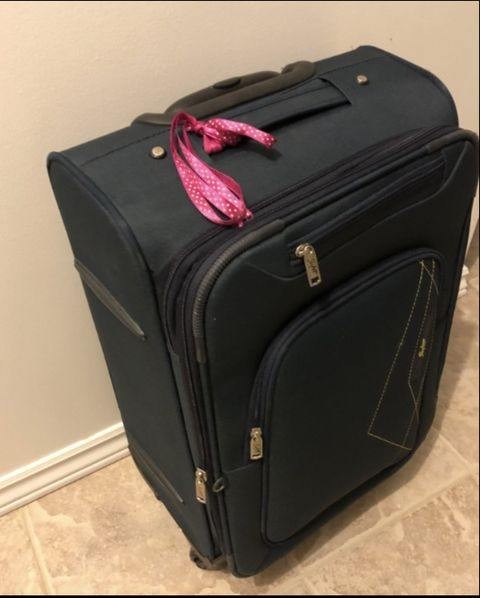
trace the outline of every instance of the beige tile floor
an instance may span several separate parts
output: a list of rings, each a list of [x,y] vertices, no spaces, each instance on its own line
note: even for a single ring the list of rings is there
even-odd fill
[[[470,292],[458,302],[435,423],[426,442],[406,467],[327,524],[321,531],[298,547],[293,553],[254,578],[236,579],[223,572],[204,572],[189,563],[187,542],[162,506],[155,500],[134,468],[131,459],[127,458],[7,515],[0,519],[0,594],[294,594],[478,594],[478,505],[478,265],[470,280]]]

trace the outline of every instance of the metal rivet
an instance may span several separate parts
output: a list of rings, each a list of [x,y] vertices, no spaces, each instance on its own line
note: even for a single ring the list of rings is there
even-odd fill
[[[161,159],[165,157],[166,155],[166,151],[163,147],[159,146],[155,146],[151,148],[150,152],[150,156],[155,159]]]
[[[357,84],[361,85],[365,85],[369,83],[368,77],[366,75],[360,74],[356,76],[356,80]]]

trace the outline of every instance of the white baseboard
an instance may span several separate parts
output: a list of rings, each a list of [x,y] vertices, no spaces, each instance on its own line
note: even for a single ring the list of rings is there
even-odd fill
[[[0,516],[93,472],[129,454],[127,441],[122,423],[118,423],[98,432],[91,436],[63,448],[40,459],[0,477]]]

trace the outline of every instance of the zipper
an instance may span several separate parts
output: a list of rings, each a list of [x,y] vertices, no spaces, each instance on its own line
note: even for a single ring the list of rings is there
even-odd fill
[[[381,163],[386,162],[393,152],[397,155],[405,151],[409,151],[413,146],[424,144],[437,137],[442,132],[449,132],[454,128],[450,126],[439,126],[430,128],[416,130],[405,135],[395,137],[387,141],[381,142],[371,147],[367,156],[363,150],[325,169],[319,171],[281,191],[258,202],[255,206],[255,225],[262,225],[262,218],[274,216],[282,210],[284,206],[282,200],[288,199],[288,205],[296,210],[297,203],[322,190],[337,179],[344,176],[357,177],[369,172],[373,164],[379,168]],[[180,289],[173,283],[177,280],[181,283],[189,269],[188,258],[192,258],[200,248],[216,237],[245,231],[234,231],[220,227],[215,227],[198,236],[179,253],[171,264],[165,284],[162,305],[162,315],[168,347],[175,352],[175,316],[177,303],[176,299],[177,293]],[[313,189],[309,188],[310,184],[322,179],[323,183]],[[295,198],[291,196],[306,189],[309,189]],[[268,210],[273,204],[275,209]]]
[[[293,252],[292,266],[303,261],[306,277],[310,288],[321,283],[319,259],[313,246],[321,241],[324,247],[325,239],[332,238],[346,223],[353,224],[363,216],[370,213],[378,206],[384,204],[387,198],[391,203],[398,195],[406,192],[410,187],[419,185],[423,182],[429,181],[432,176],[443,166],[443,159],[439,157],[426,164],[422,164],[419,168],[395,181],[385,188],[372,195],[371,199],[360,203],[361,204],[342,214],[331,222],[315,231],[308,243],[303,242],[296,246]],[[322,259],[336,249],[331,247],[323,252]],[[407,207],[416,200],[402,204],[402,209]],[[368,226],[360,230],[368,230]]]
[[[285,221],[278,219],[264,223],[258,218],[259,227],[249,230],[244,236],[238,237],[231,242],[217,247],[217,251],[202,263],[195,275],[195,279],[199,281],[196,287],[192,311],[191,328],[196,345],[197,362],[202,363],[206,357],[203,345],[203,309],[210,290],[225,267],[236,257],[257,243],[283,229]],[[289,214],[296,209],[289,200],[287,209]],[[343,181],[341,181],[340,190],[343,196],[344,192]],[[268,214],[268,218],[277,212],[272,210]],[[341,226],[344,222],[339,220],[336,225]],[[187,292],[192,293],[190,285]],[[379,177],[372,175],[372,180]],[[412,159],[420,157],[416,154]],[[188,326],[183,330],[188,331]],[[436,131],[438,127],[430,131]],[[425,136],[421,136],[424,142]],[[308,196],[311,200],[310,191]],[[333,192],[329,188],[329,193]],[[311,209],[315,209],[314,205]]]
[[[308,283],[310,287],[315,287],[321,283],[321,277],[318,259],[314,247],[309,243],[303,243],[298,245],[295,251],[295,256],[303,260]]]
[[[251,461],[259,460],[263,458],[263,435],[261,427],[252,427],[250,430],[249,455]]]
[[[190,363],[189,342],[190,340],[195,351],[197,362],[202,360],[202,354],[198,344],[199,339],[195,335],[191,339],[191,327],[192,321],[187,318],[187,301],[190,289],[193,285],[193,276],[191,275],[185,283],[180,304],[180,320],[182,328],[182,332],[180,336],[183,340],[181,357],[185,372],[188,386],[188,392],[192,407],[194,422],[197,430],[200,452],[200,462],[195,471],[195,493],[197,501],[206,506],[210,522],[212,535],[218,545],[221,534],[221,516],[219,512],[218,499],[215,492],[209,496],[208,487],[209,478],[215,479],[216,474],[211,452],[208,445],[208,433],[204,410],[200,408],[196,398],[196,390],[193,378],[193,369],[197,364]],[[265,226],[260,230],[251,231],[247,236],[238,240],[247,244],[252,243],[252,236],[258,241],[272,234],[273,229],[278,230],[283,227],[283,223],[276,221]],[[204,285],[196,294],[194,298],[203,297],[203,293],[207,291],[208,286]],[[224,259],[229,259],[229,252],[225,253]],[[212,278],[208,278],[207,283],[211,282]]]
[[[207,474],[205,470],[197,467],[195,471],[195,493],[197,501],[203,504],[207,504]]]
[[[208,457],[208,452],[205,429],[205,424],[203,414],[196,400],[195,386],[192,377],[192,367],[190,361],[190,355],[187,334],[188,330],[185,316],[186,312],[187,299],[188,293],[182,292],[178,303],[179,319],[181,328],[180,337],[183,341],[181,348],[180,360],[183,366],[185,383],[187,387],[187,393],[192,411],[193,416],[192,418],[198,443],[199,460],[195,474],[195,488],[198,502],[206,503],[206,491],[207,473],[203,481],[205,488],[205,500],[200,500],[202,493],[197,494],[197,471],[204,472],[209,468]],[[191,272],[184,282],[183,288],[187,290],[192,278]]]
[[[405,252],[396,257],[384,260],[383,264],[373,265],[364,272],[341,284],[329,293],[328,297],[317,300],[283,330],[273,341],[271,346],[267,351],[260,365],[254,381],[249,409],[247,428],[247,462],[262,459],[264,455],[263,443],[266,432],[266,417],[267,405],[271,395],[271,391],[275,384],[276,377],[284,355],[295,338],[304,332],[320,318],[325,316],[347,302],[352,298],[401,268],[419,259],[433,258],[443,265],[444,261],[441,255],[435,251],[426,249]],[[254,433],[262,438],[260,456],[252,450],[252,438]],[[329,303],[327,310],[322,310],[321,305]]]

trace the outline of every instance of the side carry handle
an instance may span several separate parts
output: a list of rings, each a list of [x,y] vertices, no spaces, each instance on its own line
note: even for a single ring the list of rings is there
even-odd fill
[[[218,82],[211,86],[184,97],[174,103],[163,113],[146,113],[137,117],[133,122],[161,125],[168,125],[176,112],[185,111],[198,118],[203,118],[227,110],[236,106],[291,87],[311,77],[315,71],[315,65],[308,61],[300,61],[285,66],[280,73],[272,71],[264,71],[233,78]]]

